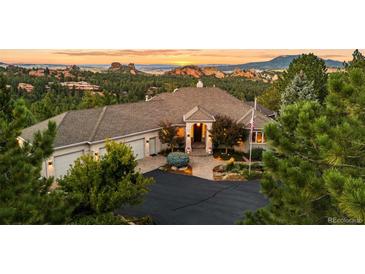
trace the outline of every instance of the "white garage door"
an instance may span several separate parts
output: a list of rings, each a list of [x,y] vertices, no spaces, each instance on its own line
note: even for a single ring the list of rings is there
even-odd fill
[[[138,140],[133,141],[129,142],[126,142],[125,144],[130,146],[133,152],[136,159],[142,159],[144,156],[144,139],[140,139]],[[106,148],[104,147],[99,149],[99,155],[101,156],[105,154],[106,152]]]
[[[54,158],[55,178],[58,178],[62,176],[66,175],[68,169],[73,165],[74,161],[82,155],[83,155],[83,151],[78,151],[76,152],[75,152],[63,155],[57,156]]]
[[[144,158],[144,139],[140,139],[131,142],[127,142],[124,144],[128,145],[132,148],[134,155],[137,158],[135,159],[140,159]]]
[[[157,152],[156,142],[157,138],[155,136],[154,138],[150,138],[149,141],[149,151],[150,149],[149,154],[151,155],[155,155]]]

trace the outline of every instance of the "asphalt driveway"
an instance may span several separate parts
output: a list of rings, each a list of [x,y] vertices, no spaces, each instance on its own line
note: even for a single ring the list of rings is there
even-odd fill
[[[118,211],[118,214],[134,216],[151,216],[156,224],[188,224],[195,225],[209,224],[213,225],[224,224],[233,224],[242,217],[245,210],[255,210],[265,205],[267,201],[265,197],[259,193],[260,186],[258,181],[252,181],[243,183],[237,182],[216,182],[192,176],[173,174],[157,170],[143,174],[146,176],[155,178],[155,183],[150,186],[150,191],[146,196],[143,204],[136,206],[124,208]]]

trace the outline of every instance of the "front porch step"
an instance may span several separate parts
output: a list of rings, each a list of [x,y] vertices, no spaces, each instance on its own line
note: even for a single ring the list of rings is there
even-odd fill
[[[195,157],[206,157],[211,155],[212,154],[207,153],[205,149],[195,149],[193,148],[191,153],[188,155]]]
[[[201,142],[197,142],[192,144],[192,148],[193,150],[196,149],[204,149],[206,145],[204,144],[206,143]]]

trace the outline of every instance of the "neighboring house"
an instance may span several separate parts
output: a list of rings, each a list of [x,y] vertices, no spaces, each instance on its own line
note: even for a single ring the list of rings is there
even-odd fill
[[[256,109],[262,113],[266,116],[274,119],[277,117],[277,113],[276,112],[269,109],[265,107],[260,104],[256,103]],[[246,102],[249,106],[254,107],[255,102],[253,101],[250,101]]]
[[[68,89],[72,89],[74,88],[77,90],[81,90],[96,91],[100,90],[100,86],[90,84],[90,83],[83,81],[79,81],[81,82],[62,82],[61,85],[67,87]]]
[[[24,90],[29,93],[31,93],[33,91],[34,87],[33,85],[26,83],[19,83],[18,85],[18,89],[20,90]]]
[[[123,142],[130,145],[137,159],[141,159],[147,156],[156,154],[167,146],[160,143],[158,136],[160,121],[167,121],[178,127],[178,135],[186,139],[185,149],[189,154],[197,147],[204,147],[207,153],[212,153],[212,139],[209,132],[217,114],[226,115],[249,128],[253,108],[221,89],[214,87],[203,87],[191,88],[179,88],[172,93],[162,93],[144,102],[112,105],[99,108],[71,111],[64,113],[25,129],[19,138],[20,142],[26,141],[31,143],[33,136],[37,131],[46,129],[49,120],[54,121],[57,125],[57,133],[54,144],[54,152],[51,158],[44,163],[42,175],[47,177],[52,176],[58,178],[64,175],[76,159],[84,153],[93,153],[97,158],[105,154],[105,140],[108,139]],[[262,147],[266,145],[263,129],[264,125],[273,120],[259,111],[255,111],[253,142],[255,147]],[[242,143],[234,148],[241,150],[247,150],[247,144]]]

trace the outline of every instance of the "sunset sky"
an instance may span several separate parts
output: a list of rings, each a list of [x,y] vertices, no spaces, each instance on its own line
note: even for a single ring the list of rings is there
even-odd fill
[[[269,60],[280,55],[288,55],[313,52],[315,54],[325,59],[333,59],[341,61],[347,61],[351,59],[351,55],[354,49],[337,50],[306,50],[296,49],[287,50],[283,49],[267,50],[239,50],[191,49],[186,50],[174,49],[168,49],[126,50],[105,50],[101,49],[83,50],[63,50],[59,49],[55,50],[28,50],[23,49],[19,50],[0,50],[0,62],[11,63],[46,64],[108,64],[112,62],[146,64],[173,64],[177,65],[198,64],[238,64],[250,62]]]

